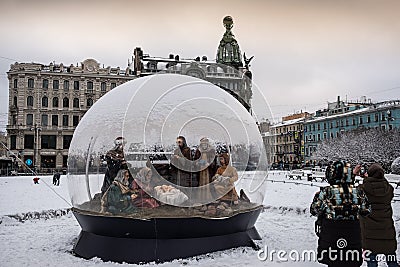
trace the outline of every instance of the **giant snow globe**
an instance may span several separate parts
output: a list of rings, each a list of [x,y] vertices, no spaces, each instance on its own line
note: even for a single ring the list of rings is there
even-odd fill
[[[85,258],[98,257],[104,260],[134,263],[171,260],[239,246],[254,246],[253,240],[261,239],[254,225],[262,209],[268,165],[264,144],[256,121],[249,110],[228,90],[207,81],[186,75],[164,73],[135,79],[117,87],[103,96],[88,110],[76,129],[70,146],[68,164],[68,183],[74,214],[83,229],[74,248],[76,254]]]

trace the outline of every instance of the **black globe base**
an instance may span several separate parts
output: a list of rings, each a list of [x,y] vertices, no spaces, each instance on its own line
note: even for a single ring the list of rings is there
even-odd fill
[[[105,261],[133,263],[162,262],[185,258],[222,250],[243,246],[256,248],[254,241],[261,239],[254,225],[262,208],[237,214],[231,217],[221,218],[200,218],[196,217],[186,218],[156,218],[144,220],[121,217],[113,217],[89,215],[74,209],[74,214],[83,229],[73,250],[76,255],[87,259],[97,257]]]

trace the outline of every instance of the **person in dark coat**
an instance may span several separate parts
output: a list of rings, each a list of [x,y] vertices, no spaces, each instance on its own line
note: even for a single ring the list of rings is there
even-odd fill
[[[196,181],[194,173],[192,173],[192,169],[193,157],[191,153],[191,149],[187,145],[185,137],[181,136],[178,136],[176,142],[178,146],[174,151],[173,155],[171,159],[171,166],[172,182],[178,185],[186,187],[192,187],[198,185],[198,181]]]
[[[310,213],[318,218],[319,231],[315,231],[319,237],[317,253],[319,262],[331,266],[361,266],[363,260],[361,246],[361,237],[359,219],[359,215],[364,216],[370,214],[370,207],[364,192],[353,185],[355,176],[351,173],[342,161],[336,161],[331,168],[331,172],[327,174],[327,179],[330,185],[322,188],[315,195],[310,208]]]
[[[56,169],[56,171],[53,176],[53,185],[59,186],[60,180],[60,174]]]
[[[384,177],[384,171],[380,164],[374,163],[368,169],[367,173],[363,180],[363,184],[359,186],[362,187],[365,192],[368,199],[371,204],[371,214],[367,217],[360,219],[362,242],[363,249],[367,251],[366,255],[367,257],[366,261],[369,267],[378,266],[376,259],[377,254],[386,254],[387,263],[389,267],[395,266],[399,266],[396,261],[396,253],[397,247],[396,234],[393,219],[392,220],[393,213],[391,204],[394,194],[394,189],[393,188]],[[357,175],[360,172],[361,166],[357,166],[354,171]]]
[[[101,190],[103,196],[105,192],[106,192],[111,185],[118,173],[121,169],[128,169],[124,156],[124,153],[123,148],[126,142],[124,138],[123,137],[119,137],[115,139],[114,144],[115,142],[115,147],[107,152],[105,159],[107,163],[107,167],[103,182],[103,183]]]

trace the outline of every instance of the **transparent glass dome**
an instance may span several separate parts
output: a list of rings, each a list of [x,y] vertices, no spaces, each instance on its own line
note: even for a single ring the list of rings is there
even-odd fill
[[[103,96],[89,109],[76,128],[69,151],[68,166],[68,182],[70,195],[74,208],[84,213],[139,218],[175,217],[226,217],[261,208],[265,194],[265,182],[268,166],[264,145],[255,120],[242,104],[225,90],[204,80],[185,75],[171,74],[158,74],[133,80],[117,87]]]

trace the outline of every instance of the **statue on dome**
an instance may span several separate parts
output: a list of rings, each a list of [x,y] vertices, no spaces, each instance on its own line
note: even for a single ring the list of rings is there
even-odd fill
[[[226,31],[223,36],[220,42],[217,53],[217,63],[225,64],[230,65],[236,68],[243,67],[242,57],[239,46],[236,40],[234,35],[231,30],[233,26],[233,20],[231,16],[226,16],[223,20],[223,24],[226,29]]]

